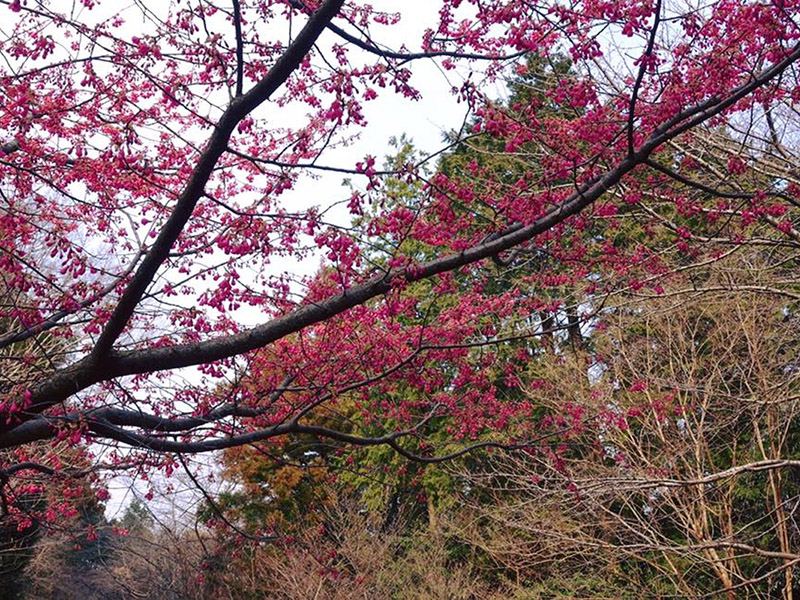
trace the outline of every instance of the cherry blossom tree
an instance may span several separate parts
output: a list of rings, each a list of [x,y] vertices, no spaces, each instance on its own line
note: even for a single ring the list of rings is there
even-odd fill
[[[514,387],[514,358],[491,350],[510,338],[539,336],[553,324],[530,316],[557,313],[564,303],[547,291],[569,285],[586,324],[614,292],[646,288],[657,294],[677,262],[702,261],[721,244],[792,244],[800,241],[794,221],[798,204],[794,123],[800,38],[797,3],[724,0],[702,5],[666,0],[552,2],[440,0],[438,16],[420,39],[392,49],[381,37],[415,15],[342,0],[137,3],[119,14],[101,1],[83,0],[66,7],[40,0],[4,0],[0,182],[0,257],[3,382],[0,403],[0,449],[5,449],[2,484],[23,473],[60,471],[47,444],[93,444],[98,466],[175,469],[185,455],[305,434],[345,445],[387,445],[406,457],[438,462],[480,445],[516,445],[533,441],[477,437],[533,412],[532,404],[498,393],[498,372]],[[380,170],[374,155],[343,165],[327,160],[368,126],[364,107],[392,93],[418,102],[420,111],[438,98],[420,96],[414,72],[431,60],[456,84],[447,86],[468,112],[463,128],[451,136],[450,147],[491,139],[474,147],[501,154],[512,169],[472,157],[453,169],[435,169],[436,153]],[[486,92],[507,77],[524,76],[531,56],[545,63],[568,56],[570,69],[546,69],[557,81],[507,107],[492,101]],[[370,431],[340,430],[308,418],[313,411],[334,410],[344,396],[366,416]],[[350,179],[350,192],[328,190],[311,204],[296,193],[303,180],[329,171]],[[430,420],[448,414],[453,444],[443,449],[408,443]],[[414,189],[403,203],[389,197],[388,178]],[[286,266],[320,259],[315,274],[306,277]],[[516,269],[516,278],[497,290],[498,273]],[[42,349],[43,335],[61,340],[56,351]],[[428,294],[403,292],[423,281]]]

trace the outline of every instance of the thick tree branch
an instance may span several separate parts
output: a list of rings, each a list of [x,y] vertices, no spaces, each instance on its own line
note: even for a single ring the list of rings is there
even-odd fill
[[[646,73],[651,66],[651,61],[655,44],[656,37],[661,17],[661,0],[657,0],[654,9],[654,22],[651,29],[646,49],[641,57],[637,76],[632,91],[628,109],[627,136],[628,150],[629,154],[634,152],[634,128],[636,119],[635,112],[638,95]]]
[[[13,140],[11,141],[0,145],[0,157],[8,155],[19,150],[20,146],[18,140]]]
[[[121,297],[104,330],[97,341],[92,354],[92,361],[102,362],[130,320],[136,307],[189,220],[220,157],[224,154],[233,131],[241,120],[270,97],[299,66],[331,19],[337,14],[344,0],[328,0],[309,19],[306,25],[277,61],[268,74],[247,93],[234,99],[220,118],[186,186],[180,195],[170,216]]]
[[[243,72],[244,68],[243,43],[241,8],[239,0],[232,0],[234,13],[233,18],[235,30],[236,44],[236,57],[237,61],[236,70],[236,90],[235,94],[237,98],[242,95],[244,78]]]
[[[797,61],[800,56],[800,43],[792,48],[782,60],[754,76],[748,81],[732,90],[726,98],[721,98],[713,96],[698,104],[687,108],[657,128],[650,137],[656,137],[669,132],[669,139],[673,139],[683,133],[697,126],[719,114],[777,77]]]

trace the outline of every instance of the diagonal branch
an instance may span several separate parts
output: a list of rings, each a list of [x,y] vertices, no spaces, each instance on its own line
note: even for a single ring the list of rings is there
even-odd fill
[[[713,96],[704,101],[685,109],[659,127],[651,134],[651,138],[657,138],[669,134],[668,139],[672,139],[714,117],[779,76],[800,58],[800,43],[797,43],[781,61],[755,75],[748,81],[733,89],[727,97],[722,99],[717,96]]]
[[[299,66],[331,19],[337,14],[344,0],[328,0],[309,19],[305,26],[273,66],[269,73],[247,93],[234,99],[223,114],[214,130],[170,216],[124,292],[91,353],[93,362],[102,361],[108,354],[128,323],[135,309],[190,218],[220,158],[225,152],[234,129],[242,119],[271,96]]]
[[[349,43],[367,52],[385,59],[398,60],[404,62],[409,62],[415,60],[431,58],[454,58],[472,60],[511,61],[529,54],[530,50],[523,50],[503,56],[453,51],[398,52],[378,47],[369,37],[365,40],[353,35],[337,25],[331,23],[326,27],[334,33]],[[290,4],[299,11],[307,8],[306,4],[298,0],[289,0]]]

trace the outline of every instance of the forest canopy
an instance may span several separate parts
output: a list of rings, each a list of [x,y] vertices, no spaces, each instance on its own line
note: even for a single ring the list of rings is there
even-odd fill
[[[378,598],[420,585],[418,597],[456,597],[444,574],[455,573],[472,598],[650,594],[654,597],[794,597],[797,548],[794,428],[797,399],[797,251],[800,246],[797,114],[800,11],[796,2],[634,0],[557,2],[439,0],[433,13],[409,3],[390,10],[360,2],[276,0],[138,2],[122,9],[108,2],[83,0],[68,7],[44,0],[0,1],[0,98],[0,514],[2,570],[13,574],[40,566],[28,589],[43,595],[44,566],[66,574],[70,557],[32,559],[40,532],[79,527],[86,565],[121,551],[147,558],[125,582],[131,589],[165,557],[147,555],[147,546],[185,553],[189,572],[182,594],[315,595],[299,585],[303,572],[333,599],[361,587]],[[181,473],[202,498],[195,539],[163,533],[138,503],[114,529],[138,531],[140,546],[107,537],[102,509],[108,478],[122,473],[146,487],[149,481]],[[445,101],[462,112],[435,149],[405,137],[403,115],[383,107],[396,100],[417,116]],[[364,154],[358,141],[378,127],[393,132],[380,154]],[[230,484],[220,494],[205,488],[209,472]],[[409,581],[387,564],[400,556]]]

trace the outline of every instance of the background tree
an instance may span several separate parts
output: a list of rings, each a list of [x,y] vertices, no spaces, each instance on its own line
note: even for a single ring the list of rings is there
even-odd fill
[[[796,431],[796,325],[792,318],[797,301],[793,276],[795,253],[753,252],[721,258],[702,272],[708,290],[688,287],[685,274],[658,296],[642,295],[605,316],[603,329],[593,334],[593,342],[604,363],[589,379],[567,355],[548,368],[560,374],[528,392],[548,411],[554,426],[568,426],[553,455],[539,452],[509,456],[497,462],[495,474],[470,474],[476,485],[496,489],[496,495],[479,509],[486,520],[468,520],[462,534],[552,593],[575,594],[574,584],[588,584],[582,574],[589,568],[603,576],[595,590],[645,589],[654,596],[703,597],[708,594],[752,598],[795,597],[796,534],[793,513],[797,495],[793,460]]]

